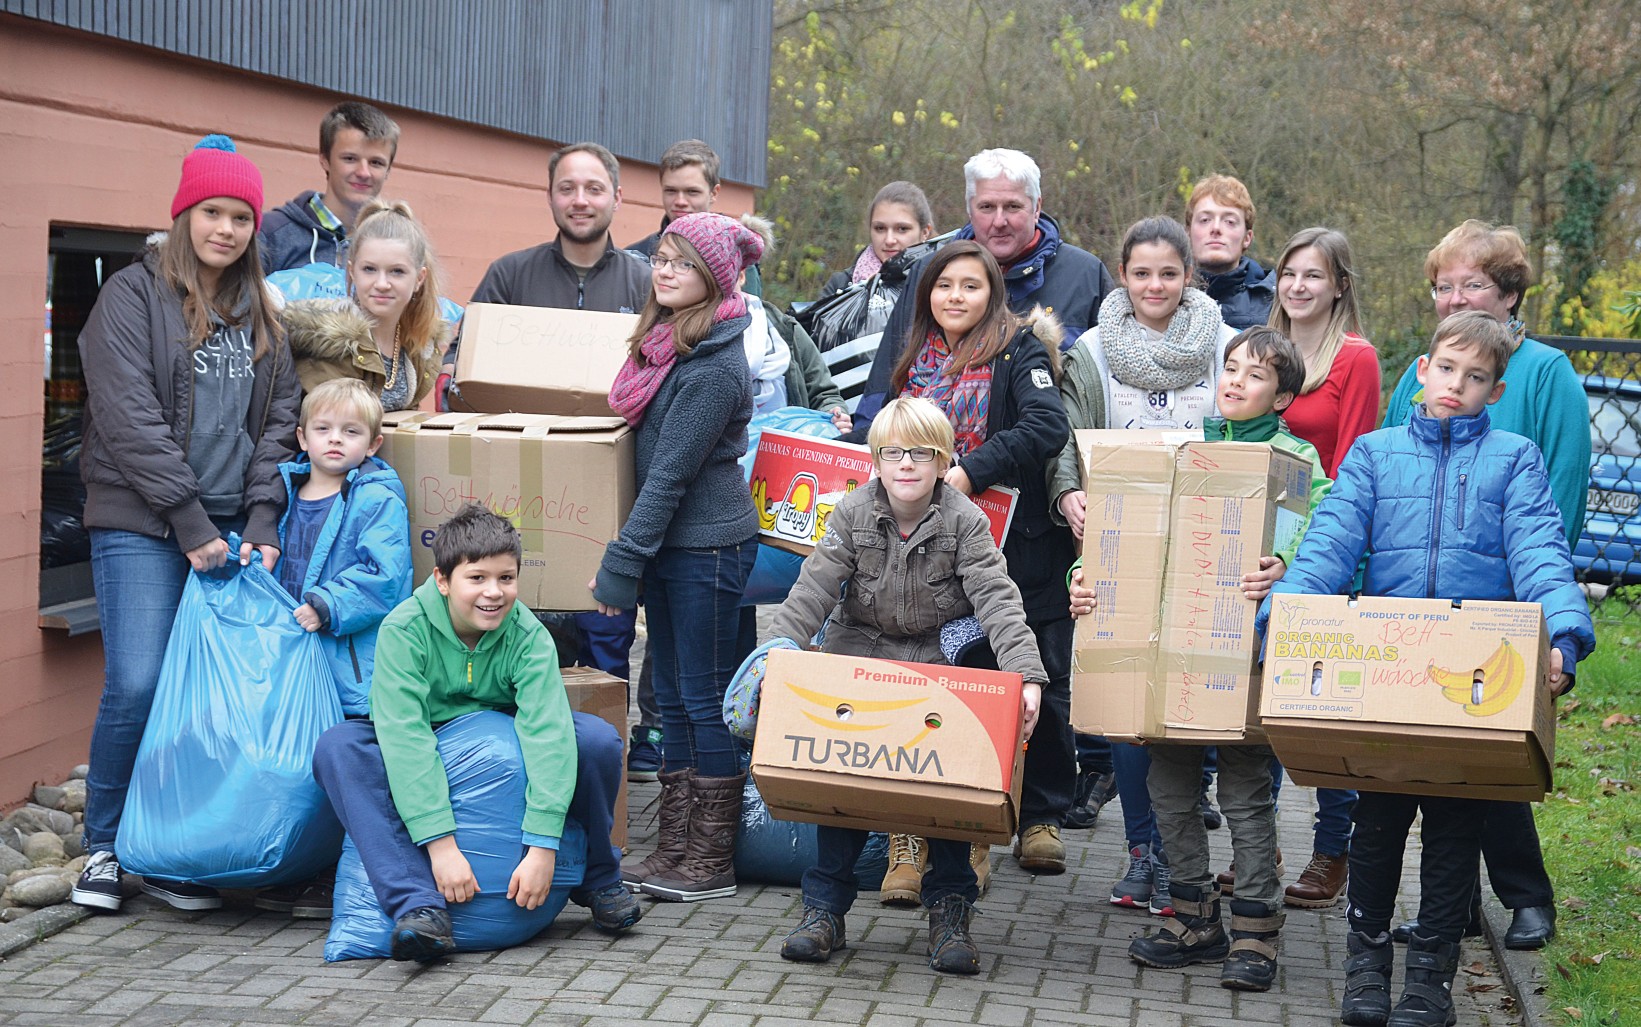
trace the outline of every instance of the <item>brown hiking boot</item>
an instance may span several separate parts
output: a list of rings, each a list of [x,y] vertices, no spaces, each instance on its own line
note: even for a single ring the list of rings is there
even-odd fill
[[[1284,890],[1284,901],[1287,905],[1302,908],[1328,908],[1338,903],[1345,887],[1348,871],[1348,860],[1346,855],[1327,855],[1313,852],[1310,862],[1295,882]]]
[[[1020,832],[1015,844],[1014,853],[1021,868],[1036,874],[1060,874],[1066,871],[1066,851],[1057,825],[1043,823],[1027,826]]]
[[[690,811],[684,856],[672,869],[646,878],[640,887],[644,893],[665,901],[691,902],[732,896],[737,892],[733,858],[746,774],[711,779],[697,774],[690,785]]]
[[[693,769],[687,768],[683,770],[659,773],[658,777],[661,787],[658,816],[659,824],[657,847],[653,853],[636,863],[622,865],[622,883],[636,892],[645,880],[674,868],[685,854],[691,805],[690,788],[694,773]]]
[[[975,871],[977,882],[977,896],[983,897],[987,892],[991,878],[990,845],[975,843],[971,845],[970,860],[971,868]]]
[[[880,902],[887,906],[917,907],[921,905],[921,881],[928,862],[928,850],[926,840],[915,835],[891,834],[889,840],[889,855],[888,868],[880,888]]]

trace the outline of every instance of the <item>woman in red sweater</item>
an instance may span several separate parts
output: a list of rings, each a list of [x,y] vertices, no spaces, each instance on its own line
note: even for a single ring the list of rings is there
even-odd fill
[[[1306,375],[1302,391],[1282,414],[1289,432],[1315,446],[1326,474],[1332,478],[1356,438],[1376,428],[1381,402],[1381,376],[1376,350],[1359,333],[1359,312],[1349,244],[1342,232],[1314,226],[1298,233],[1289,241],[1275,269],[1276,297],[1268,323],[1294,340],[1305,361]],[[1352,814],[1357,796],[1354,791],[1318,788],[1313,855],[1299,878],[1285,889],[1285,904],[1305,908],[1322,908],[1337,904],[1345,883]]]
[[[1303,356],[1307,370],[1303,391],[1282,414],[1290,432],[1316,447],[1327,475],[1332,478],[1354,440],[1377,427],[1381,398],[1381,380],[1377,352],[1359,333],[1359,312],[1349,244],[1342,232],[1315,226],[1299,232],[1289,241],[1274,271],[1277,301],[1272,307],[1268,324],[1292,338]]]

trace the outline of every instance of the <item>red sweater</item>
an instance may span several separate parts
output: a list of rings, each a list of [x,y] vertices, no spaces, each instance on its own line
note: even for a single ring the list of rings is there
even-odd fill
[[[1357,437],[1375,429],[1378,421],[1381,398],[1381,379],[1377,353],[1371,344],[1355,334],[1348,334],[1323,384],[1314,391],[1297,397],[1282,414],[1289,432],[1315,446],[1328,478],[1336,477],[1338,466]]]

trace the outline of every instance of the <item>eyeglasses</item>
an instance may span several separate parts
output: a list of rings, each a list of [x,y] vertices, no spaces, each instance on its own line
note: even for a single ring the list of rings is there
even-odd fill
[[[1488,290],[1497,288],[1497,284],[1472,281],[1457,287],[1447,284],[1437,285],[1431,289],[1431,295],[1433,299],[1446,299],[1450,297],[1456,292],[1462,292],[1466,298],[1476,297]]]
[[[928,463],[933,461],[938,453],[935,449],[928,447],[917,447],[909,449],[893,446],[878,447],[877,456],[884,462],[893,464],[901,462],[908,454],[914,463]]]
[[[653,255],[650,259],[650,265],[654,271],[664,271],[670,266],[677,275],[688,275],[699,271],[698,266],[693,262],[680,258],[665,258]]]

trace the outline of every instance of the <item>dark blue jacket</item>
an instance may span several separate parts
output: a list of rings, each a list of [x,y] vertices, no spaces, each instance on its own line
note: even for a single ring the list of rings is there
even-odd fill
[[[1220,305],[1224,322],[1239,332],[1253,326],[1267,324],[1275,294],[1275,272],[1267,272],[1251,258],[1244,256],[1233,270],[1220,274],[1202,273],[1207,294]]]
[[[1434,420],[1418,409],[1409,424],[1360,436],[1341,465],[1331,493],[1316,511],[1292,567],[1272,588],[1273,593],[1341,594],[1348,589],[1362,555],[1368,555],[1362,594],[1399,597],[1533,602],[1541,604],[1552,640],[1562,649],[1567,672],[1594,649],[1595,637],[1585,598],[1575,582],[1573,565],[1540,450],[1523,436],[1489,428],[1488,414]],[[1271,609],[1269,597],[1261,606],[1255,622],[1262,635]]]
[[[1068,346],[1098,322],[1098,311],[1107,293],[1118,286],[1103,262],[1087,251],[1063,241],[1056,221],[1047,214],[1039,214],[1038,227],[1042,235],[1035,249],[1012,265],[1004,275],[1011,311],[1023,317],[1040,305],[1060,322]],[[913,265],[887,323],[854,419],[854,430],[844,438],[854,442],[864,442],[870,421],[886,402],[893,370],[904,349],[915,313],[917,283],[932,254]],[[973,239],[972,225],[965,225],[953,238]]]
[[[380,458],[371,457],[351,472],[331,507],[312,551],[299,599],[314,606],[326,623],[319,632],[345,714],[367,716],[378,627],[387,614],[412,594],[413,576],[409,520],[405,495],[398,474]],[[311,462],[305,457],[279,465],[281,474],[292,498],[311,473]],[[279,523],[279,545],[284,548],[293,501]]]
[[[258,251],[265,274],[321,263],[342,267],[346,264],[346,227],[331,229],[319,223],[309,204],[316,191],[307,190],[264,216],[258,236]]]

